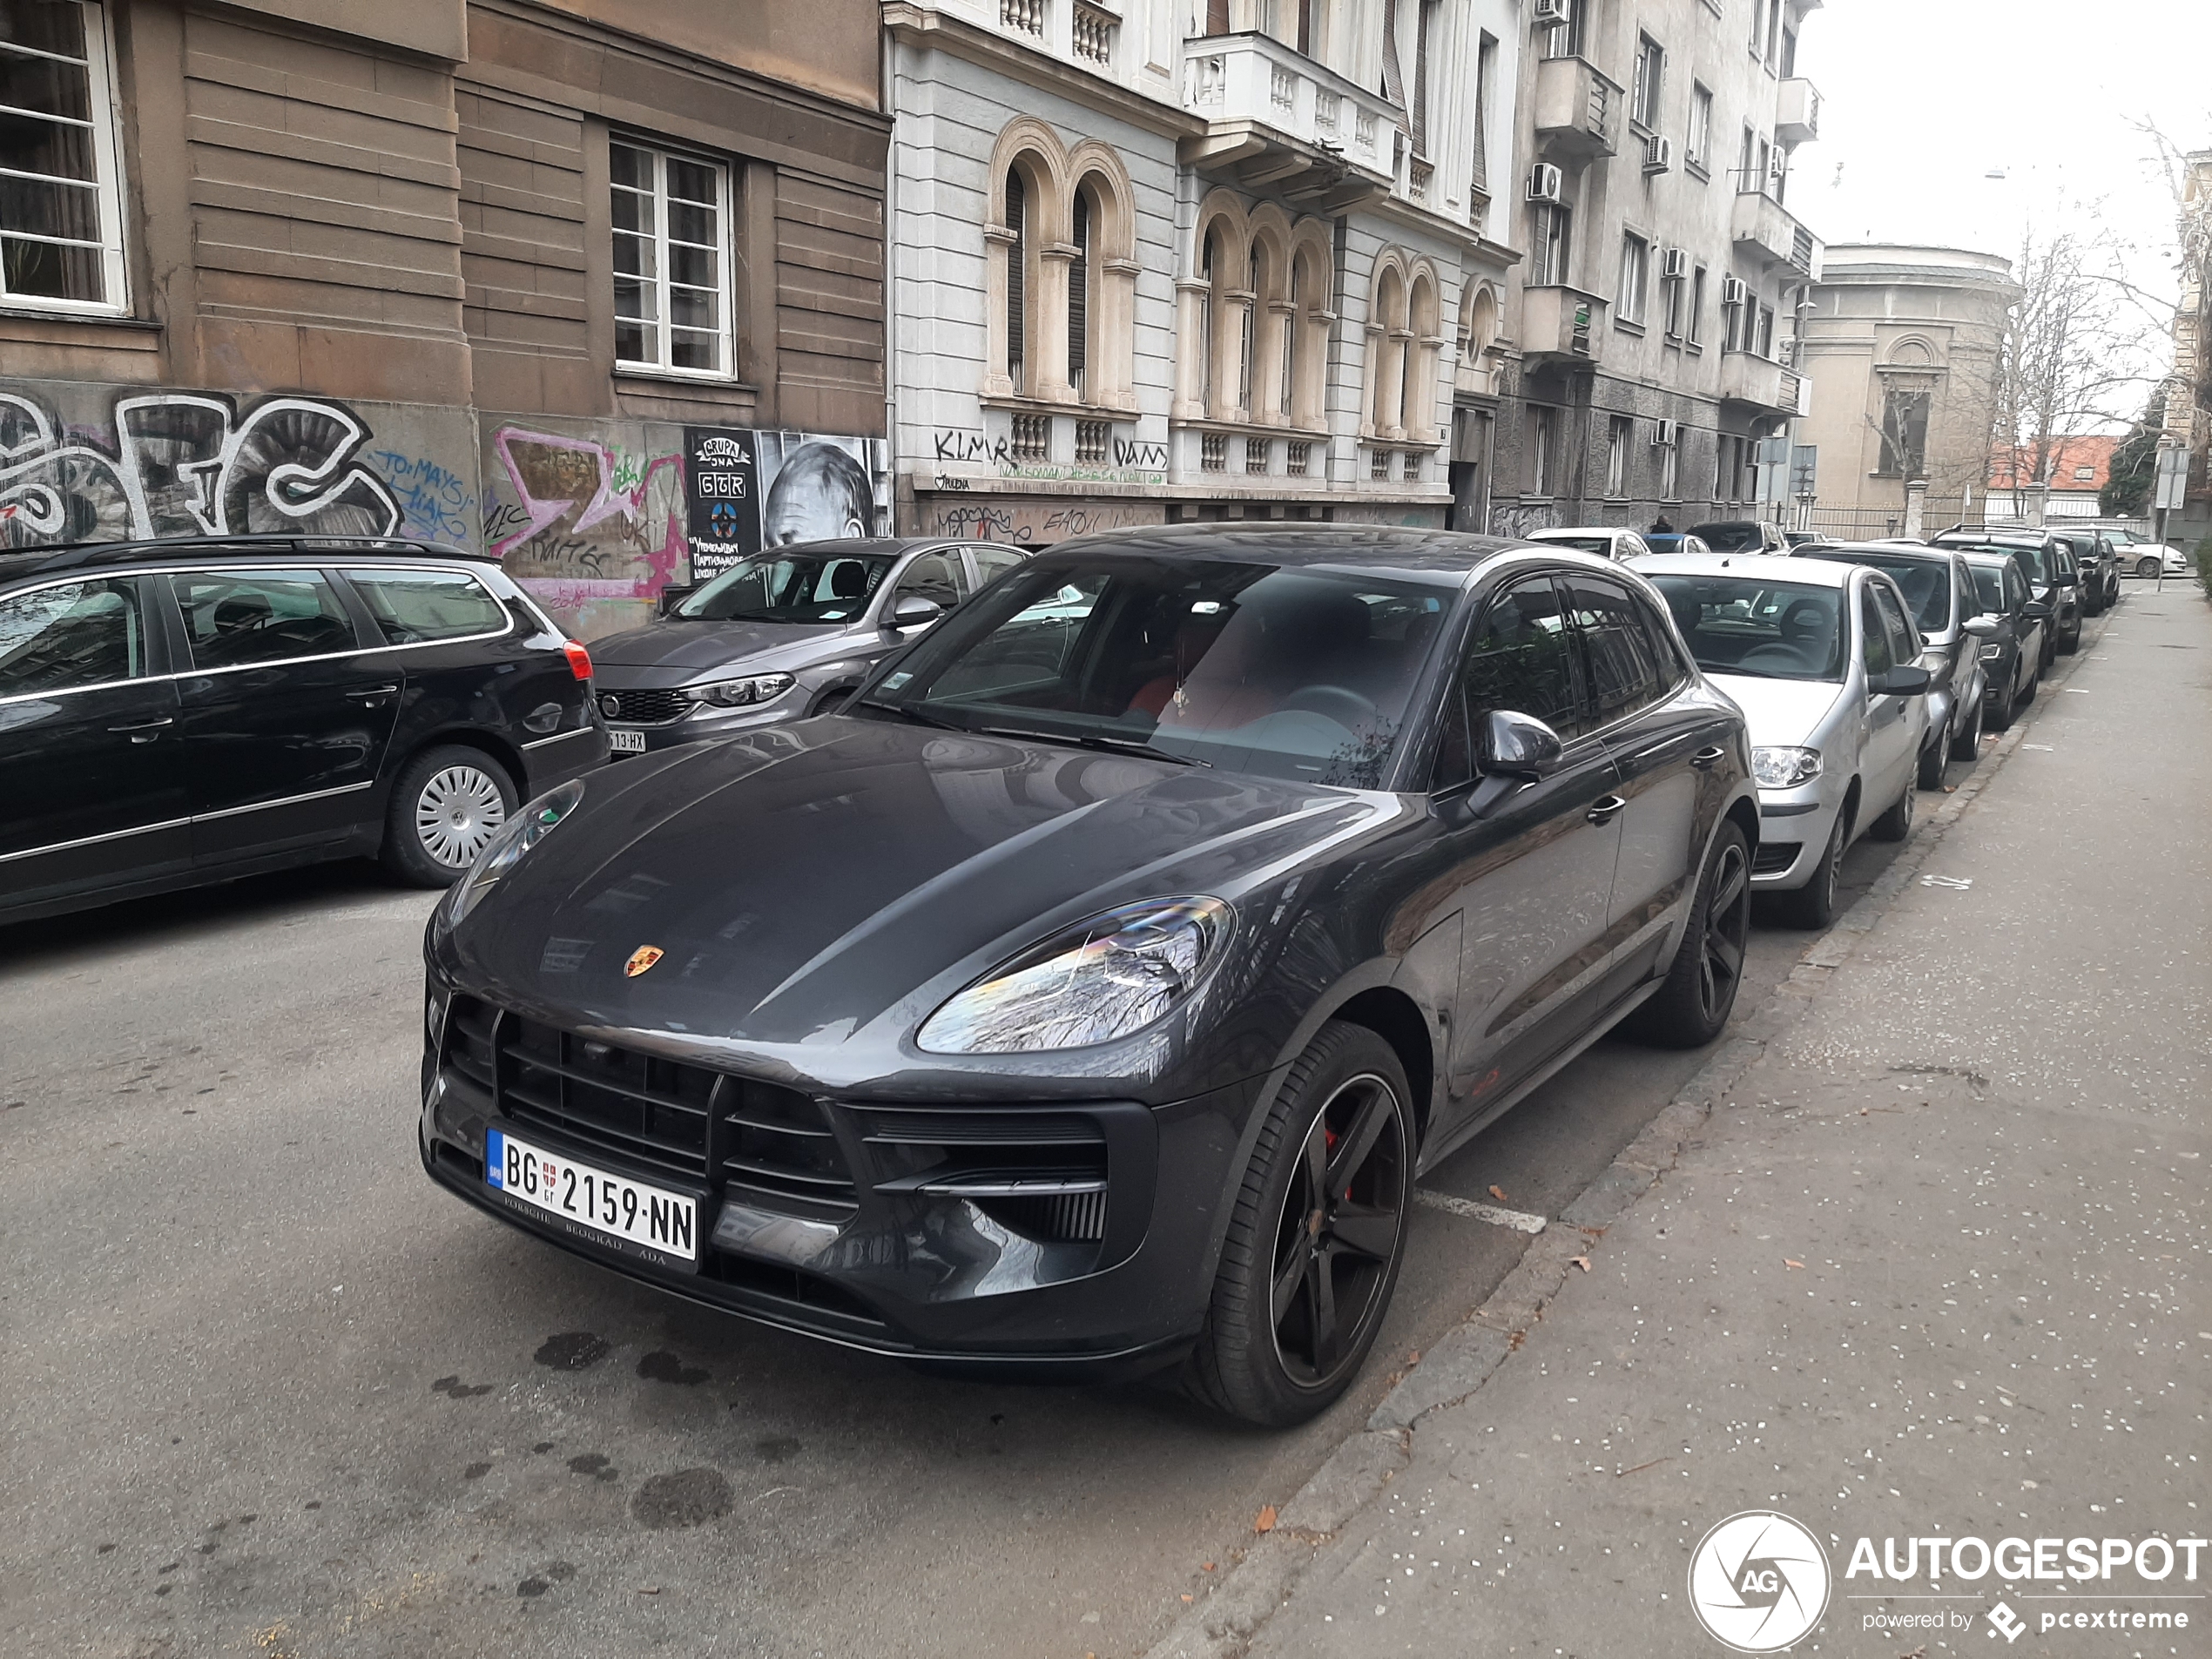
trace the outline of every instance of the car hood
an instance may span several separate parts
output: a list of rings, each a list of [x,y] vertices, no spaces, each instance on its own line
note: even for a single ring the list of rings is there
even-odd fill
[[[808,647],[844,632],[843,625],[665,619],[634,630],[596,638],[588,644],[596,668],[664,670],[655,683],[679,684],[700,671],[760,661],[762,666],[779,666],[784,657],[805,656]]]
[[[1847,688],[1834,682],[1765,678],[1709,671],[1709,677],[1736,701],[1744,712],[1752,745],[1804,746],[1823,725]]]
[[[448,941],[463,981],[514,1005],[583,1025],[649,1028],[755,1044],[836,1043],[891,1013],[902,1030],[974,974],[1069,923],[1123,901],[1193,893],[1227,897],[1299,864],[1318,848],[1398,816],[1398,798],[1271,780],[1124,756],[833,716],[634,762],[587,778],[582,806],[483,899]],[[624,966],[645,946],[664,953],[649,972],[630,976]]]

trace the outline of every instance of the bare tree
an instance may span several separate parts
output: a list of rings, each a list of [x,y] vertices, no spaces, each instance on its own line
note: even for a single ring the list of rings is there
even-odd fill
[[[2013,273],[2022,290],[2003,344],[1993,421],[1993,481],[2006,486],[2047,483],[2066,436],[2130,421],[2148,379],[2140,370],[2146,342],[2160,332],[2153,320],[2123,295],[2104,249],[2071,230],[2040,237],[2032,228],[2024,238]]]

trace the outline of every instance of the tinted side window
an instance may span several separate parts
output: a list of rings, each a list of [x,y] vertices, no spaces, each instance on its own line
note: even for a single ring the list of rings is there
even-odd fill
[[[1896,663],[1909,664],[1919,655],[1919,643],[1895,597],[1885,589],[1877,586],[1871,589],[1878,606],[1889,636],[1892,656]]]
[[[1626,586],[1578,575],[1564,579],[1572,619],[1581,646],[1588,675],[1592,718],[1601,726],[1629,715],[1664,696],[1672,678],[1656,658],[1650,623]]]
[[[1566,621],[1558,596],[1548,577],[1516,582],[1494,597],[1487,606],[1464,656],[1445,732],[1447,752],[1457,744],[1460,769],[1454,778],[1438,773],[1441,782],[1457,782],[1472,773],[1471,733],[1488,712],[1511,710],[1545,721],[1563,737],[1572,737],[1580,728]]]
[[[930,599],[948,610],[958,604],[962,597],[962,583],[957,555],[930,553],[917,556],[900,577],[889,604],[894,608],[901,598],[916,596]]]
[[[2007,612],[2015,611],[2027,601],[2027,585],[2016,565],[2008,564],[2005,572],[2005,601]]]
[[[1025,556],[1015,550],[988,546],[974,546],[968,550],[976,569],[979,584],[986,584],[1023,562]]]
[[[183,573],[170,577],[185,625],[195,667],[202,669],[233,667],[336,653],[359,648],[352,622],[328,579],[311,570]]]
[[[1859,610],[1862,659],[1865,672],[1870,677],[1886,673],[1893,664],[1887,631],[1874,601],[1874,594],[1871,586],[1861,590]]]
[[[509,625],[505,610],[475,578],[462,572],[390,569],[350,569],[342,573],[372,612],[386,642],[396,646],[499,632]]]
[[[0,599],[0,698],[71,690],[137,678],[145,672],[145,633],[136,580],[108,579],[62,583]]]

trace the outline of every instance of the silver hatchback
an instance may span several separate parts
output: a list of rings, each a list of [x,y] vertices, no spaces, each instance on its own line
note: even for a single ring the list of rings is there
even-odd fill
[[[882,658],[919,636],[968,596],[1024,559],[1022,550],[996,544],[930,539],[874,538],[788,544],[749,557],[674,601],[664,616],[647,626],[591,641],[598,702],[615,754],[637,753],[802,718],[840,704]]]

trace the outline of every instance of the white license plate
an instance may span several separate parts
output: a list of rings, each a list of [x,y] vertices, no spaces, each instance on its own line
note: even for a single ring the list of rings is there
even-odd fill
[[[645,735],[641,730],[610,727],[608,731],[610,752],[616,753],[644,753],[646,750]]]
[[[487,1130],[486,1181],[490,1186],[529,1206],[565,1220],[593,1235],[636,1245],[691,1263],[697,1262],[697,1205],[694,1198],[623,1177],[550,1152],[497,1130]]]

